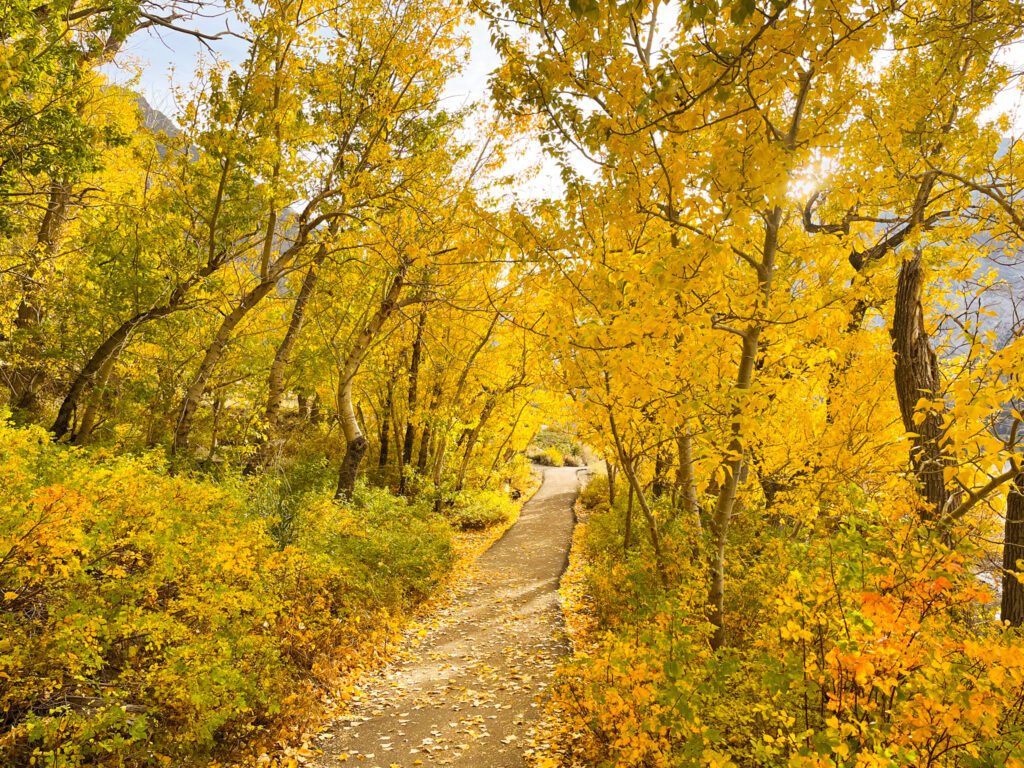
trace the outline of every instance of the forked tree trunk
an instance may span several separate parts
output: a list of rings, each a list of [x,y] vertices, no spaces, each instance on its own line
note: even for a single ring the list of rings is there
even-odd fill
[[[446,455],[449,432],[452,422],[450,416],[437,432],[437,443],[434,463],[432,470],[432,479],[435,491],[435,511],[440,512],[444,504],[442,484],[443,469]],[[472,351],[461,371],[452,396],[451,402],[457,404],[461,401],[461,397],[476,359],[489,340],[501,316],[500,312],[495,314],[486,332]]]
[[[206,393],[211,376],[226,352],[236,328],[253,308],[273,290],[279,278],[279,274],[261,282],[243,296],[242,300],[223,319],[193,377],[179,408],[172,445],[172,454],[184,454],[188,449],[195,416],[202,398]]]
[[[654,552],[656,569],[660,580],[663,586],[668,587],[668,577],[658,523],[648,503],[645,495],[636,475],[631,456],[627,455],[618,430],[612,407],[607,407],[610,429],[616,447],[620,464],[629,482],[629,486],[636,501],[639,505],[646,521]]]
[[[278,347],[269,372],[267,401],[265,408],[266,431],[256,457],[256,465],[266,466],[273,456],[275,441],[281,430],[281,405],[285,391],[285,376],[303,327],[307,309],[318,283],[318,271],[327,253],[326,245],[322,245],[313,262],[305,274],[293,307],[289,325]],[[304,403],[300,402],[300,412]]]
[[[352,499],[359,467],[368,449],[368,442],[360,426],[353,400],[353,381],[372,343],[388,320],[398,308],[398,300],[404,286],[405,275],[412,262],[403,259],[380,305],[354,341],[339,370],[338,411],[346,446],[346,451],[339,470],[335,499],[342,501]]]
[[[196,372],[179,409],[172,445],[172,455],[187,451],[195,415],[202,397],[206,392],[210,377],[226,351],[236,328],[252,309],[275,288],[284,275],[287,268],[306,247],[312,229],[306,221],[302,221],[295,238],[287,248],[280,252],[272,264],[269,259],[277,232],[277,213],[270,211],[264,235],[264,246],[261,262],[260,282],[244,295],[238,305],[224,317]],[[316,255],[322,259],[326,251],[326,244],[322,244]],[[336,226],[333,220],[329,232],[333,234]],[[213,262],[211,240],[211,263]],[[218,196],[218,210],[221,201]]]

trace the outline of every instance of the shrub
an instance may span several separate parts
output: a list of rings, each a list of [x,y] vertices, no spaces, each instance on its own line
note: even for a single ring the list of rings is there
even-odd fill
[[[542,459],[537,463],[543,463],[549,466],[584,466],[582,446],[568,434],[556,429],[542,429],[533,439],[530,452],[531,458],[538,456],[550,455],[552,459],[556,456],[560,457],[554,464]],[[549,454],[549,449],[555,450]]]
[[[729,645],[716,653],[709,650],[710,625],[705,619],[707,583],[701,563],[688,560],[686,531],[666,524],[663,541],[670,563],[671,587],[664,590],[650,572],[650,550],[622,554],[622,502],[610,511],[592,482],[593,497],[605,506],[586,519],[582,557],[597,629],[561,673],[555,688],[555,719],[549,737],[561,765],[632,766],[712,765],[732,768],[925,765],[946,766],[1023,765],[1024,637],[986,618],[992,597],[971,571],[972,553],[955,551],[915,529],[912,492],[883,510],[867,500],[813,499],[830,505],[847,522],[831,530],[827,540],[772,535],[754,520],[736,527],[737,549],[749,553],[730,570]],[[778,510],[798,518],[809,511],[790,504]]]
[[[580,503],[586,508],[595,512],[602,512],[608,510],[608,477],[604,474],[593,474],[580,492]]]
[[[453,526],[463,530],[481,530],[510,521],[516,512],[516,506],[506,493],[493,490],[464,492],[459,495],[449,513]]]
[[[564,458],[561,452],[553,446],[546,448],[538,453],[533,454],[532,458],[535,462],[544,466],[555,467],[561,467],[564,463]]]
[[[245,484],[221,484],[169,474],[154,457],[110,459],[55,445],[39,428],[17,429],[0,422],[0,621],[0,765],[205,765],[261,738],[266,744],[295,731],[317,706],[319,694],[356,662],[360,646],[394,630],[390,619],[426,596],[453,561],[450,526],[422,505],[406,503],[382,491],[359,489],[355,503],[343,509],[313,487],[281,502],[272,486],[261,485],[250,501]]]

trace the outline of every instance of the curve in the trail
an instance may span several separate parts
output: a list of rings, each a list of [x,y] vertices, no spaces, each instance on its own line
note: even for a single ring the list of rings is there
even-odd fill
[[[540,717],[538,695],[545,689],[557,660],[568,651],[557,594],[559,580],[567,561],[573,526],[573,508],[578,486],[575,468],[547,468],[541,489],[523,508],[517,522],[477,563],[428,636],[414,648],[410,658],[364,683],[362,696],[353,706],[351,712],[321,736],[318,765],[324,768],[339,766],[451,766],[509,768],[527,765],[523,752],[529,743],[530,729]]]

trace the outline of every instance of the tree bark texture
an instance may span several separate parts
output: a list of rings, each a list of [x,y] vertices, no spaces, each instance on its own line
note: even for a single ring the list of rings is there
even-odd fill
[[[1024,516],[1024,473],[1017,475],[1008,493],[1004,531],[1002,592],[1000,618],[1016,628],[1024,624],[1024,586],[1019,579],[1024,576]]]
[[[944,480],[944,469],[954,465],[954,461],[944,450],[941,443],[944,433],[942,426],[944,406],[918,410],[917,405],[922,399],[934,404],[941,396],[941,381],[938,360],[925,325],[923,305],[923,277],[921,254],[917,253],[913,258],[904,261],[899,273],[891,336],[895,361],[894,373],[897,398],[904,428],[913,435],[911,450],[911,466],[922,495],[927,502],[924,518],[940,518],[951,502],[951,495]]]

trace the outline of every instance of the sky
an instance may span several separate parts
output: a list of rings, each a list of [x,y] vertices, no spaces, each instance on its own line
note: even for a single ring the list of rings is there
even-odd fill
[[[246,53],[246,42],[230,36],[208,42],[209,48],[194,37],[167,31],[146,30],[131,37],[114,64],[107,66],[108,76],[122,84],[131,84],[153,108],[173,119],[178,110],[175,99],[175,90],[187,91],[199,60],[211,61],[214,57],[234,64],[241,63]],[[478,20],[471,23],[469,61],[460,74],[449,83],[445,94],[446,106],[455,109],[487,98],[489,74],[500,65],[499,56],[491,44],[486,24]],[[504,171],[522,175],[522,183],[516,185],[515,195],[525,200],[561,196],[563,187],[558,169],[553,161],[545,157],[535,139],[525,138],[510,152]],[[200,19],[192,27],[212,35],[225,29],[227,16]]]
[[[194,37],[163,30],[150,29],[132,36],[122,50],[115,64],[108,67],[108,71],[117,82],[126,83],[138,76],[139,80],[136,88],[152,107],[172,117],[176,109],[173,94],[174,87],[187,88],[199,59],[211,60],[215,56],[230,63],[240,63],[246,54],[246,43],[229,35],[208,43],[209,49]],[[486,96],[488,74],[499,65],[499,56],[490,43],[486,25],[476,21],[470,28],[470,63],[448,88],[448,98],[457,106]],[[187,26],[211,35],[231,26],[226,16],[203,18]]]

